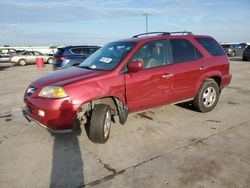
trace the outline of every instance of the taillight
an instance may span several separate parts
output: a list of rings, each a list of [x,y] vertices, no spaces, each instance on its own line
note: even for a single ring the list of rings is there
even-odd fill
[[[58,56],[60,57],[56,57],[57,62],[58,61],[62,61],[68,57],[62,56]]]

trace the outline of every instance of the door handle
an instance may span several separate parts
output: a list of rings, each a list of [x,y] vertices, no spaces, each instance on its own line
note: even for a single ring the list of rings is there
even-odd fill
[[[205,66],[201,66],[199,70],[203,71],[207,70],[207,67]]]
[[[166,73],[162,75],[162,78],[169,78],[173,76],[173,74]]]

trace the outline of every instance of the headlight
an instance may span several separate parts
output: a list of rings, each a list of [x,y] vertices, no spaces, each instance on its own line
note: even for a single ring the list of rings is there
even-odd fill
[[[64,89],[62,87],[54,86],[48,86],[46,87],[45,87],[40,91],[39,95],[40,97],[53,98],[61,98],[66,97],[68,96]]]

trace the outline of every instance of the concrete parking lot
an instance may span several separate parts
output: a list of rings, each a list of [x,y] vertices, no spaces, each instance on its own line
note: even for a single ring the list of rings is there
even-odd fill
[[[110,138],[106,144],[102,145],[92,143],[88,138],[84,130],[75,134],[53,135],[44,129],[26,121],[21,115],[22,100],[25,89],[32,81],[51,72],[51,64],[42,69],[37,69],[35,65],[31,65],[23,67],[12,67],[10,63],[0,63],[0,187],[17,187],[21,188],[50,187],[140,187],[205,187],[246,188],[250,187],[250,62],[243,62],[235,57],[231,62],[231,71],[233,79],[229,87],[223,90],[217,107],[211,112],[205,114],[194,111],[187,105],[169,105],[139,113],[130,115],[125,126],[116,123],[112,128]]]

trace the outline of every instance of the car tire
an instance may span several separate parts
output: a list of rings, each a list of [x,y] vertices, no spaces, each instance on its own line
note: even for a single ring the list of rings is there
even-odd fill
[[[47,61],[48,64],[53,64],[53,62],[54,62],[52,58],[49,58]]]
[[[96,104],[94,108],[91,115],[89,129],[89,137],[92,142],[97,143],[104,143],[108,140],[110,132],[111,126],[111,119],[112,121],[111,114],[111,110],[109,105],[103,104]]]
[[[25,59],[20,59],[18,62],[19,65],[21,66],[25,66],[27,63]]]
[[[200,112],[208,112],[214,109],[218,101],[220,93],[220,89],[217,83],[213,80],[212,80],[208,79],[210,80],[205,80],[202,84],[193,102],[195,109]]]
[[[248,59],[244,57],[242,57],[242,61],[248,61]]]

